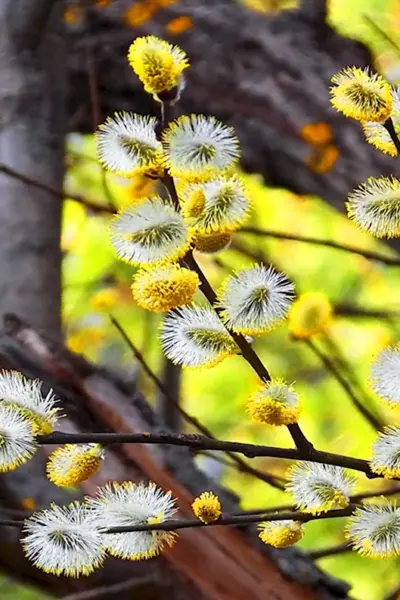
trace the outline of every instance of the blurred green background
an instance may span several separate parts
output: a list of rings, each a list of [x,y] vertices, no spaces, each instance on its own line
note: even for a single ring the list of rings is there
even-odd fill
[[[62,244],[65,255],[63,271],[64,297],[64,319],[69,347],[98,362],[121,368],[135,368],[125,346],[109,322],[108,313],[114,314],[155,369],[159,369],[162,361],[155,333],[159,318],[155,315],[146,314],[134,305],[130,291],[133,268],[116,260],[108,239],[109,217],[90,213],[81,205],[68,199],[65,203]],[[295,242],[263,238],[237,233],[234,246],[215,257],[199,257],[199,261],[215,287],[231,268],[245,266],[261,258],[286,273],[296,284],[297,292],[323,290],[333,303],[356,305],[366,309],[399,310],[400,280],[398,269],[337,250]],[[256,349],[272,374],[294,382],[303,399],[303,412],[300,423],[306,434],[318,448],[366,458],[376,434],[354,408],[347,396],[306,346],[289,338],[284,325],[255,343]],[[244,411],[246,399],[257,383],[251,370],[240,357],[233,357],[210,371],[183,371],[182,403],[187,411],[196,416],[220,438],[290,447],[290,440],[285,428],[269,429],[250,422]],[[315,197],[296,196],[284,190],[267,188],[256,176],[246,176],[252,190],[255,208],[249,224],[282,232],[312,236],[391,254],[390,249],[360,231],[346,218]],[[330,20],[340,32],[366,42],[374,53],[378,67],[394,81],[400,58],[394,44],[399,43],[400,0],[330,0]],[[371,357],[384,346],[399,338],[400,320],[336,316],[330,333],[359,383],[358,394],[376,404],[366,384]],[[111,199],[121,207],[143,192],[144,181],[131,182],[103,174],[96,161],[93,137],[70,136],[68,152],[67,193],[80,193],[101,203]],[[398,560],[370,560],[351,552],[318,561],[322,568],[352,584],[352,597],[364,600],[377,600],[399,583]],[[257,480],[228,468],[222,468],[221,482],[240,496],[243,509],[260,508],[288,502],[288,497]],[[343,520],[311,522],[300,545],[306,549],[316,549],[343,542]],[[0,598],[39,599],[46,597],[3,577],[0,581]],[[270,459],[257,459],[251,464],[283,476],[288,464]],[[139,377],[140,388],[149,400],[156,401],[156,391],[145,377]],[[257,10],[275,10],[277,3],[270,0],[245,0]],[[358,491],[383,488],[384,482],[372,482],[360,477]],[[379,405],[379,411],[392,423],[399,419],[396,413]],[[203,457],[199,457],[199,466],[209,468]],[[378,30],[385,32],[394,43],[388,41]]]

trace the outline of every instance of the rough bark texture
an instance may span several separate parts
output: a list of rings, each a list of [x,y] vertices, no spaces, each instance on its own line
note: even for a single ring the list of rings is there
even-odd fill
[[[58,189],[62,189],[63,171],[64,133],[66,129],[66,77],[62,12],[62,6],[52,0],[3,0],[0,4],[0,163],[43,181]],[[29,317],[36,325],[55,335],[60,331],[60,255],[59,244],[61,203],[42,190],[27,187],[17,180],[0,173],[0,313],[11,309],[22,317]]]
[[[330,600],[347,597],[347,585],[324,574],[303,554],[294,548],[286,551],[268,550],[248,528],[219,528],[183,530],[176,545],[159,559],[134,565],[121,561],[108,562],[105,568],[89,578],[76,581],[52,578],[33,568],[23,559],[18,543],[18,529],[1,528],[0,560],[3,567],[59,595],[137,576],[137,586],[133,581],[131,590],[117,595],[121,599],[136,597],[147,599],[167,598],[174,600],[242,600],[249,597],[255,600]],[[143,398],[135,391],[133,385],[69,352],[57,344],[53,344],[13,317],[7,317],[5,323],[6,336],[2,336],[3,351],[0,357],[1,366],[18,368],[30,376],[38,376],[54,387],[63,399],[63,410],[67,415],[61,428],[66,431],[115,431],[124,432],[157,431],[162,427]],[[179,500],[180,515],[190,517],[192,497],[207,489],[215,490],[220,496],[226,511],[237,510],[237,500],[195,468],[190,452],[185,448],[127,445],[108,450],[104,464],[99,474],[82,486],[86,493],[94,493],[96,486],[108,480],[151,479],[164,489],[170,489]],[[46,506],[52,501],[64,503],[72,499],[71,495],[54,487],[44,476],[44,455],[52,450],[45,446],[37,458],[18,470],[0,479],[1,509],[23,507],[23,499],[29,496],[36,507]]]
[[[155,13],[152,19],[140,27],[133,29],[122,24],[121,15],[132,4],[132,0],[117,0],[108,7],[89,10],[87,21],[70,28],[71,50],[69,65],[72,82],[69,99],[70,126],[72,130],[91,131],[92,123],[85,56],[90,45],[98,84],[100,115],[102,119],[118,110],[131,110],[145,113],[155,109],[127,64],[126,53],[128,46],[137,35],[152,33],[168,39],[165,26],[174,17],[184,14],[192,18],[193,27],[180,35],[168,38],[183,47],[190,55],[192,66],[187,73],[187,86],[183,94],[180,111],[213,114],[236,127],[243,151],[242,166],[250,172],[260,173],[269,184],[285,187],[299,194],[317,194],[339,209],[344,211],[344,198],[351,189],[371,176],[399,174],[398,161],[383,155],[365,142],[359,124],[338,114],[329,104],[330,77],[346,65],[368,65],[372,59],[364,45],[341,37],[325,23],[326,3],[322,0],[304,0],[300,10],[282,12],[272,16],[255,13],[231,0],[181,0]],[[320,174],[308,166],[310,161],[317,163],[322,151],[303,139],[302,132],[304,125],[317,122],[329,123],[339,155],[331,170]]]

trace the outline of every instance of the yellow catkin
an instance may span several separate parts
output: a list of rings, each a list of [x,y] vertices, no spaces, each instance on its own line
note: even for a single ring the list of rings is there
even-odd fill
[[[68,487],[76,485],[85,481],[97,473],[100,469],[103,453],[101,446],[98,444],[90,444],[82,445],[68,444],[53,452],[48,460],[46,469],[49,480],[56,485],[60,487]]]
[[[290,522],[270,521],[272,522],[264,522],[259,525],[259,537],[264,543],[278,548],[286,548],[294,545],[304,537],[304,529],[301,523],[296,521]]]
[[[393,100],[391,86],[380,75],[371,73],[366,69],[362,69],[355,67],[347,67],[332,77],[331,98],[332,105],[346,116],[353,118],[362,122],[364,121],[385,122],[390,116],[393,104]]]
[[[207,524],[213,522],[217,520],[221,517],[222,512],[220,500],[216,495],[208,491],[203,493],[196,498],[192,504],[192,508],[195,515],[198,519]]]
[[[138,305],[147,310],[154,312],[165,312],[174,308],[188,304],[192,301],[199,285],[199,279],[196,273],[178,265],[161,265],[152,269],[146,268],[140,269],[134,278],[132,286],[132,293],[134,298]]]
[[[287,385],[281,380],[275,379],[260,386],[256,393],[250,398],[245,407],[247,413],[253,421],[263,424],[274,426],[287,425],[297,422],[300,414],[300,405],[297,395],[292,387]]]
[[[157,95],[178,86],[183,70],[189,66],[189,62],[187,56],[180,48],[169,43],[154,36],[139,37],[131,44],[128,54],[128,60],[133,70],[143,84],[145,89],[148,93]]]

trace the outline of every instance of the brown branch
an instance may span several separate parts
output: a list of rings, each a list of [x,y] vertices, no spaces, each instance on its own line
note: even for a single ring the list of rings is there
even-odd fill
[[[281,448],[247,443],[216,440],[200,435],[176,433],[146,433],[70,433],[58,432],[47,435],[40,435],[36,438],[39,445],[54,445],[70,443],[99,443],[103,445],[120,444],[163,444],[188,447],[199,450],[215,450],[237,452],[249,458],[262,457],[260,456],[296,460],[303,460],[320,463],[330,464],[363,472],[370,478],[382,477],[371,471],[368,461],[347,456],[313,449],[313,451],[304,451],[297,448]]]
[[[276,239],[287,240],[323,246],[362,256],[370,260],[374,260],[391,266],[400,266],[400,257],[389,257],[377,252],[361,249],[345,244],[341,244],[337,242],[315,238],[307,236],[303,236],[254,227],[244,227],[238,231],[238,233],[251,234],[263,237],[268,237]]]
[[[171,519],[160,523],[129,525],[110,527],[100,531],[105,534],[122,533],[146,531],[174,531],[182,529],[215,526],[239,526],[248,525],[265,521],[293,520],[305,523],[310,521],[317,520],[335,518],[341,518],[351,516],[356,508],[356,506],[350,504],[346,508],[340,509],[332,510],[319,514],[313,514],[301,511],[293,510],[285,511],[275,514],[245,514],[221,516],[218,520],[207,524],[196,518],[192,519]],[[0,522],[0,526],[15,527],[22,527],[25,521],[17,521],[5,520]]]
[[[294,520],[306,523],[310,521],[334,518],[341,518],[350,516],[354,511],[356,507],[350,505],[344,509],[332,510],[316,515],[300,511],[287,511],[276,514],[252,515],[239,515],[222,517],[216,521],[206,524],[196,519],[169,520],[162,523],[149,524],[132,526],[129,525],[109,528],[103,532],[107,534],[140,531],[175,531],[180,529],[217,526],[233,526],[248,525],[265,521],[290,520]]]
[[[4,164],[0,164],[0,172],[24,183],[30,185],[47,192],[60,200],[67,198],[77,202],[83,205],[94,213],[103,213],[114,214],[115,210],[109,206],[100,204],[85,197],[79,194],[72,194],[67,192],[63,192],[49,185],[39,181],[29,176],[19,172]]]
[[[315,560],[329,556],[341,554],[352,551],[352,548],[350,544],[345,542],[338,544],[334,545],[324,548],[312,551],[309,551],[306,553],[308,557]]]
[[[154,577],[146,576],[140,577],[136,576],[121,582],[113,584],[100,586],[67,595],[62,597],[62,600],[97,600],[103,597],[103,595],[107,597],[124,591],[130,590],[131,588],[143,585],[144,586],[154,582]]]

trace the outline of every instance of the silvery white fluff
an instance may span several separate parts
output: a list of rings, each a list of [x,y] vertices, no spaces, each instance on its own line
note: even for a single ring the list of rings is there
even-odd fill
[[[127,262],[141,264],[150,264],[165,260],[173,260],[179,258],[189,246],[188,235],[188,228],[183,218],[172,206],[165,204],[159,196],[154,196],[144,201],[129,207],[120,213],[114,220],[111,226],[111,242],[119,257]]]
[[[93,515],[98,527],[106,529],[112,527],[142,525],[157,523],[161,523],[171,518],[177,510],[175,501],[172,497],[170,492],[165,492],[159,488],[152,482],[146,485],[142,482],[136,484],[132,482],[126,482],[120,483],[112,482],[98,489],[97,498],[87,498],[87,504]],[[144,531],[104,534],[103,540],[108,552],[114,556],[125,559],[138,560],[150,558],[160,553],[165,546],[172,545],[175,535],[167,531],[150,530],[152,531]]]
[[[191,184],[183,188],[182,194],[186,199],[190,199],[191,194],[199,190],[204,193],[205,203],[204,209],[201,215],[192,219],[194,227],[198,230],[205,233],[219,232],[224,229],[229,230],[234,230],[241,226],[247,218],[250,208],[249,193],[240,178],[233,176],[231,177],[221,177],[199,184]]]
[[[32,413],[47,423],[52,429],[58,418],[57,400],[51,389],[45,396],[42,392],[42,383],[39,379],[33,380],[28,379],[23,375],[16,371],[0,371],[0,405],[5,404],[18,407]]]
[[[162,145],[157,139],[155,131],[156,118],[125,112],[115,113],[114,117],[108,117],[104,124],[100,125],[99,129],[96,135],[98,152],[100,161],[105,167],[114,172],[121,174],[132,175],[144,170],[154,168],[161,157]]]
[[[37,449],[37,443],[34,437],[33,426],[29,419],[25,417],[16,409],[0,403],[0,472],[4,472],[13,470],[31,458]]]
[[[293,299],[294,285],[287,279],[285,275],[277,272],[271,267],[266,267],[262,265],[256,265],[238,272],[226,280],[218,294],[219,305],[223,310],[223,316],[227,326],[238,332],[255,335],[268,331],[286,316]]]
[[[386,348],[381,352],[372,364],[370,375],[370,384],[373,390],[384,400],[391,404],[396,405],[400,405],[400,344]]]
[[[370,504],[357,509],[351,518],[345,534],[352,544],[361,554],[375,558],[382,558],[400,555],[400,509],[392,504],[382,505],[384,504],[374,505]]]
[[[382,474],[388,477],[400,477],[400,427],[387,427],[379,435],[372,448],[372,456],[370,463],[372,470],[377,473]]]
[[[166,162],[170,169],[172,175],[176,176],[199,177],[206,173],[218,173],[230,167],[239,157],[239,144],[232,128],[225,125],[212,116],[208,117],[201,115],[181,116],[169,125],[163,134],[163,139],[167,158]]]
[[[32,561],[34,565],[48,573],[77,577],[81,575],[89,575],[93,570],[101,565],[106,553],[103,543],[103,538],[98,529],[91,513],[84,506],[77,503],[73,503],[67,506],[59,506],[52,504],[48,509],[35,513],[25,522],[21,541],[27,558]]]
[[[323,512],[331,509],[343,507],[349,503],[349,499],[356,481],[345,469],[336,466],[302,461],[292,467],[288,484],[286,489],[292,494],[295,505],[304,510],[314,513]]]
[[[193,306],[185,306],[168,313],[163,321],[160,334],[161,346],[167,357],[175,363],[188,367],[198,367],[211,365],[227,355],[236,351],[236,345],[228,332],[213,310],[207,307]]]

